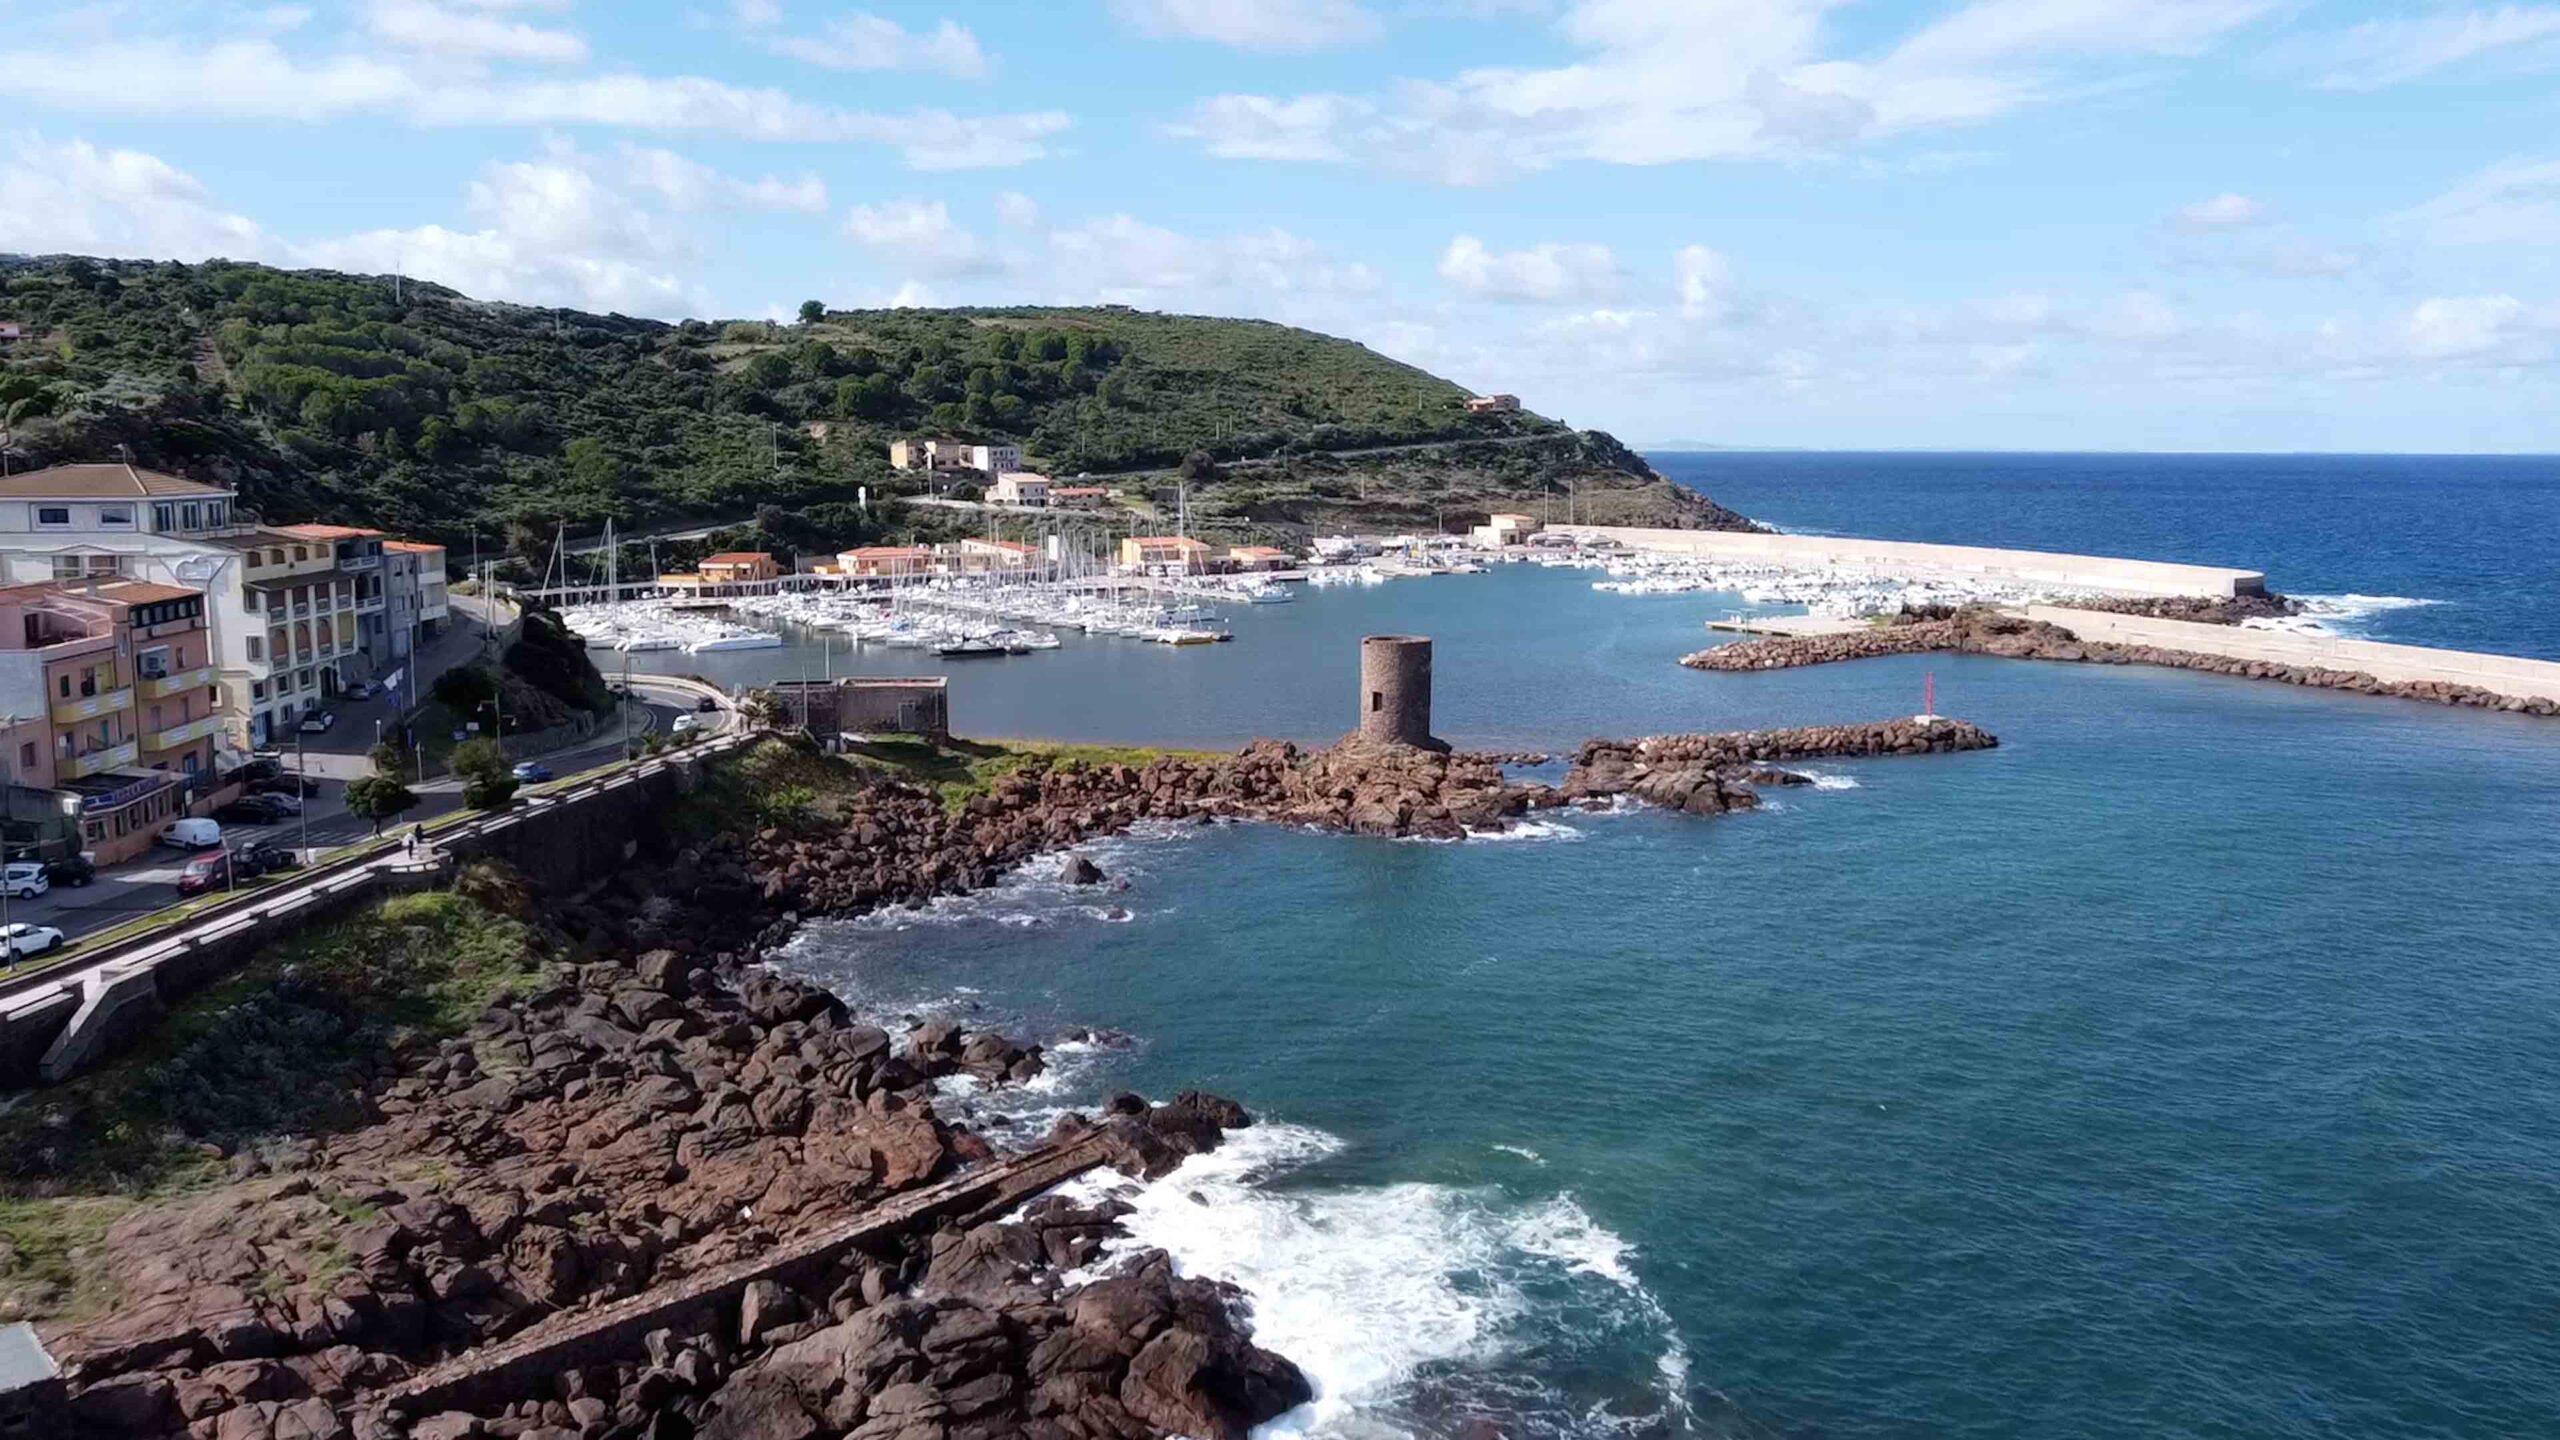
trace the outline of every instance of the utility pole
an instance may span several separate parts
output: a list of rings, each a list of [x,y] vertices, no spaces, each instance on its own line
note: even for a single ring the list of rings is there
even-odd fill
[[[627,648],[622,650],[622,679],[623,685],[622,706],[625,722],[624,726],[625,736],[624,755],[626,759],[630,758],[632,742],[631,728],[634,699],[630,687],[631,672],[630,667],[630,653]]]
[[[300,816],[300,827],[304,865],[310,864],[312,857],[309,838],[309,808],[305,791],[307,784],[307,768],[306,737],[298,725],[296,731],[296,778],[295,797]],[[236,887],[237,868],[236,862],[229,865]]]

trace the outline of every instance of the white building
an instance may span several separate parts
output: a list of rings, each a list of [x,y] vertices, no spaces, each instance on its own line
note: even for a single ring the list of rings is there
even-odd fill
[[[988,503],[1043,508],[1049,505],[1051,482],[1049,477],[1033,472],[1015,470],[1000,474],[985,493]]]
[[[1022,452],[1018,446],[1006,445],[970,445],[964,451],[966,467],[980,471],[991,476],[999,476],[1007,472],[1022,470],[1024,462]]]
[[[345,661],[364,652],[356,570],[342,570],[335,542],[261,527],[239,507],[233,490],[119,463],[66,465],[0,478],[0,568],[8,582],[117,576],[202,591],[210,640],[224,692],[224,741],[234,750],[267,742],[338,691]]]

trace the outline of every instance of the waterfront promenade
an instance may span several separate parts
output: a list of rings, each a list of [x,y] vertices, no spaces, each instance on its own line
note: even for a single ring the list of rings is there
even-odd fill
[[[1679,554],[1731,564],[1755,564],[1806,570],[1854,568],[1916,580],[1986,579],[2134,597],[2237,596],[2266,593],[2266,577],[2259,571],[2098,556],[1846,537],[1578,525],[1549,527],[1587,543],[1607,540],[1639,550]]]

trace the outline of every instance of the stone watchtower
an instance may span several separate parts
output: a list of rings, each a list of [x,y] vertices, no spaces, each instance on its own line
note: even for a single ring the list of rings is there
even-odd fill
[[[1372,635],[1362,640],[1361,693],[1358,734],[1362,740],[1442,751],[1450,748],[1431,734],[1432,642],[1428,637],[1404,635]]]

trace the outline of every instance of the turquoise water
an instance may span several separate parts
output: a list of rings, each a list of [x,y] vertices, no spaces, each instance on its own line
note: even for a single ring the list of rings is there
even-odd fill
[[[1987,754],[1834,764],[1763,812],[1704,821],[1642,812],[1563,816],[1519,838],[1441,846],[1238,827],[1157,831],[1095,847],[1125,892],[1068,893],[1043,865],[990,895],[809,931],[789,961],[884,1016],[947,1010],[1046,1034],[1088,1024],[1127,1031],[1131,1049],[1073,1047],[1037,1092],[954,1100],[1028,1133],[1059,1106],[1198,1085],[1243,1099],[1266,1124],[1139,1196],[1138,1237],[1247,1288],[1264,1338],[1311,1369],[1323,1394],[1282,1429],[1323,1434],[1706,1435],[2093,1437],[2135,1434],[2503,1436],[2560,1432],[2560,1258],[2560,725],[2191,675],[1932,656],[1762,676],[1699,675],[1671,665],[1725,601],[1594,595],[1586,575],[1515,568],[1476,578],[1405,582],[1238,614],[1235,644],[1180,654],[1104,641],[962,674],[959,723],[980,731],[1223,741],[1256,731],[1322,738],[1350,724],[1352,642],[1366,630],[1437,634],[1442,733],[1486,745],[1909,712],[1930,672],[1944,708],[2004,738]]]

